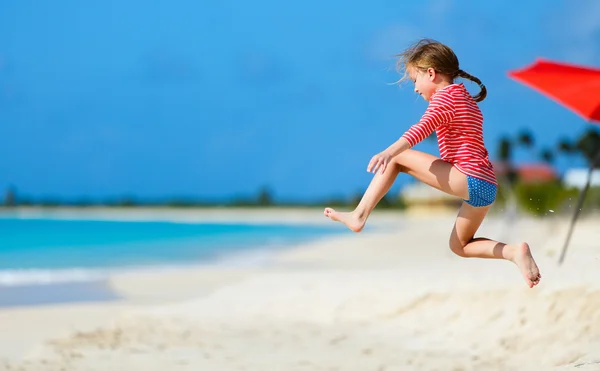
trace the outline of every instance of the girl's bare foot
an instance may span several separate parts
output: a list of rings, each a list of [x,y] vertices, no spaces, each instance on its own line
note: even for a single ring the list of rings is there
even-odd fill
[[[534,287],[536,285],[540,282],[541,276],[537,265],[535,261],[532,256],[528,243],[522,243],[517,245],[513,245],[514,248],[512,256],[510,260],[514,262],[520,270],[530,288]]]
[[[359,232],[363,229],[365,224],[365,220],[363,220],[357,216],[352,212],[338,212],[331,208],[325,208],[324,215],[332,220],[341,222],[347,226],[351,230],[355,232]]]

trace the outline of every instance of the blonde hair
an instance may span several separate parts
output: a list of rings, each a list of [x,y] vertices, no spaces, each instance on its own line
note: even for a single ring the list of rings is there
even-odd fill
[[[473,97],[476,102],[484,100],[487,95],[487,89],[480,79],[464,71],[459,68],[459,62],[457,57],[451,48],[439,42],[429,39],[422,39],[412,45],[403,52],[397,55],[398,58],[397,67],[399,71],[404,71],[404,76],[398,81],[400,82],[406,79],[407,75],[407,68],[412,67],[422,71],[427,71],[427,69],[432,68],[438,73],[449,76],[453,82],[455,78],[464,78],[472,81],[479,85],[480,93]]]

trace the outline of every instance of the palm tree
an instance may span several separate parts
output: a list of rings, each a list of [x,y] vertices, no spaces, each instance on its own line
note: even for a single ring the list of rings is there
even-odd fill
[[[11,186],[6,190],[4,198],[4,205],[9,206],[15,206],[16,204],[16,192],[15,187]]]
[[[561,138],[557,145],[558,152],[570,157],[577,154],[581,155],[586,161],[588,165],[591,169],[600,168],[600,134],[595,128],[590,128],[573,142],[566,138]]]
[[[267,186],[262,186],[259,190],[257,197],[256,203],[261,206],[271,206],[273,203],[273,198],[271,189]]]
[[[567,138],[564,137],[560,139],[559,140],[556,147],[556,153],[564,156],[568,158],[570,163],[569,168],[572,164],[573,157],[577,152],[577,150],[575,145],[572,141]]]
[[[532,159],[536,157],[533,151],[534,149],[534,138],[532,132],[526,129],[524,129],[518,134],[517,139],[517,144],[522,147],[523,147],[528,150],[529,150],[531,159]]]
[[[517,177],[517,173],[513,167],[512,161],[513,147],[513,143],[510,138],[504,136],[499,139],[498,148],[498,158],[503,167],[504,167],[505,173],[504,177],[510,188],[513,186],[516,181]]]
[[[576,149],[581,153],[588,163],[591,169],[600,168],[600,133],[596,129],[590,128],[578,139],[576,145]]]
[[[512,144],[509,138],[507,137],[502,137],[501,139],[500,137],[498,148],[499,146],[498,155],[499,159],[502,163],[507,164],[511,162],[512,152]]]
[[[553,164],[554,160],[554,154],[550,149],[546,148],[547,149],[543,149],[540,154],[541,159],[548,164]]]
[[[575,149],[575,147],[571,141],[570,141],[566,138],[561,138],[559,141],[558,146],[557,146],[559,151],[566,154],[570,154],[574,153]]]
[[[528,148],[532,147],[534,144],[533,134],[529,130],[525,129],[520,132],[520,133],[518,137],[518,143]]]

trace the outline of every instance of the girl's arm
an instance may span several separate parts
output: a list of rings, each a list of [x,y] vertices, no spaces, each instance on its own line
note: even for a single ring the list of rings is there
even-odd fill
[[[409,142],[409,148],[413,147],[426,138],[442,125],[449,123],[454,119],[456,110],[455,109],[454,98],[451,91],[445,90],[437,93],[431,101],[426,111],[421,118],[419,122],[413,125],[401,136]]]
[[[400,137],[397,141],[390,145],[384,152],[386,152],[390,157],[394,157],[398,155],[406,150],[411,148],[411,146],[408,140],[404,137]]]
[[[455,113],[455,108],[453,98],[449,91],[442,91],[435,95],[420,121],[412,126],[395,142],[382,152],[374,156],[369,163],[366,171],[375,173],[378,169],[382,175],[393,157],[414,146],[423,140],[441,125],[449,122],[453,120]]]
[[[404,151],[410,148],[410,144],[406,138],[402,137],[399,139],[382,152],[374,156],[368,164],[367,171],[375,173],[378,169],[382,175],[383,174],[388,164],[390,163],[391,159]]]

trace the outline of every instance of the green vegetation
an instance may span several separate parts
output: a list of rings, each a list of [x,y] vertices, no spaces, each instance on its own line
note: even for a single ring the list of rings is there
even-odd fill
[[[581,191],[577,189],[570,189],[566,187],[558,180],[552,180],[540,182],[525,182],[519,178],[517,170],[512,161],[513,149],[520,147],[527,149],[530,153],[532,160],[538,159],[542,162],[552,165],[557,156],[581,156],[586,160],[588,167],[600,168],[600,161],[596,159],[600,156],[600,135],[595,127],[590,126],[573,142],[563,138],[558,143],[555,149],[546,148],[536,151],[535,146],[535,141],[531,132],[524,130],[517,134],[515,138],[504,136],[499,140],[497,150],[498,159],[506,170],[499,180],[501,184],[498,195],[497,204],[501,207],[505,207],[509,200],[513,200],[521,211],[538,216],[548,215],[548,213],[573,210],[577,204],[577,200]],[[582,208],[583,213],[600,209],[600,188],[589,188],[589,190]]]
[[[518,183],[515,187],[515,192],[520,209],[531,214],[539,216],[546,215],[553,212],[563,211],[569,202],[575,205],[579,192],[577,189],[566,189],[558,180],[549,182],[529,184]]]
[[[12,186],[5,194],[4,207],[24,206],[51,207],[65,206],[70,207],[95,207],[99,206],[106,207],[170,207],[175,208],[214,207],[259,208],[270,207],[319,207],[328,206],[342,208],[352,208],[356,206],[363,194],[359,193],[351,197],[333,197],[312,202],[276,201],[270,187],[261,187],[254,196],[234,197],[228,200],[219,201],[188,198],[174,198],[162,200],[143,200],[128,196],[99,200],[87,199],[69,200],[62,200],[57,197],[37,199],[17,195],[15,190]],[[405,205],[401,198],[394,195],[385,196],[377,207],[379,209],[404,209]]]

